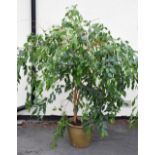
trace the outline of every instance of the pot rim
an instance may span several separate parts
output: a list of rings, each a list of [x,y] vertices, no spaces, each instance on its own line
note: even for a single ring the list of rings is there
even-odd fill
[[[83,127],[83,125],[73,125],[70,121],[69,123],[69,127],[82,129]],[[72,117],[68,120],[71,121],[73,120],[73,117]],[[80,120],[79,116],[77,119]]]
[[[69,122],[69,127],[82,129],[83,127],[83,125],[74,125],[70,123]]]

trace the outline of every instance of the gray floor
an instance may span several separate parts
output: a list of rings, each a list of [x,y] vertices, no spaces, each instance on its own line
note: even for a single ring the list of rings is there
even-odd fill
[[[94,135],[93,141],[90,147],[83,149],[77,149],[72,147],[69,143],[67,132],[64,137],[64,138],[59,141],[57,149],[53,150],[50,149],[51,138],[53,133],[55,129],[55,125],[50,125],[47,123],[41,125],[37,125],[33,123],[20,126],[18,126],[17,141],[18,139],[18,155],[138,155],[138,132],[136,128],[134,129],[128,129],[128,127],[126,123],[122,121],[116,121],[118,122],[114,125],[109,126],[109,136],[106,138],[102,140],[97,136],[97,134]]]

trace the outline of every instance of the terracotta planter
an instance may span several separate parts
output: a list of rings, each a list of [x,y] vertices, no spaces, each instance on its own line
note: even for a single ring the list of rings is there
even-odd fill
[[[75,125],[69,124],[68,128],[68,132],[71,145],[77,148],[83,148],[87,147],[91,144],[92,140],[92,134],[88,134],[90,135],[86,134],[86,132],[84,130],[82,124],[81,126],[77,126]]]

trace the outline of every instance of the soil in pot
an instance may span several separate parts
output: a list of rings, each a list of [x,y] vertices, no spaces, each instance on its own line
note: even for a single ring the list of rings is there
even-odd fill
[[[83,148],[87,147],[91,144],[92,140],[92,132],[91,134],[87,134],[84,129],[80,120],[78,120],[77,119],[76,124],[72,121],[70,123],[68,127],[68,132],[71,145],[77,148]]]

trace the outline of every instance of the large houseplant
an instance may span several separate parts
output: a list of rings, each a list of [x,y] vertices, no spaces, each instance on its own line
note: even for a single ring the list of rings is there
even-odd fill
[[[86,129],[87,133],[91,133],[92,125],[96,126],[101,136],[103,137],[107,134],[105,126],[103,122],[113,120],[120,109],[125,103],[122,97],[126,95],[126,88],[130,88],[134,89],[137,85],[137,58],[136,51],[131,48],[127,41],[123,42],[120,38],[116,39],[113,38],[109,30],[102,24],[96,23],[92,23],[89,21],[84,20],[75,6],[67,11],[59,26],[53,26],[50,31],[44,31],[44,34],[38,35],[30,35],[27,41],[24,45],[23,49],[20,49],[18,56],[18,82],[20,82],[21,76],[21,70],[23,70],[28,80],[26,106],[29,109],[33,108],[33,114],[38,114],[38,117],[42,111],[44,115],[46,111],[46,105],[52,103],[55,99],[57,94],[64,92],[64,91],[68,93],[67,99],[74,104],[73,113],[74,113],[72,121],[69,121],[64,114],[58,124],[58,128],[54,135],[53,146],[55,146],[58,138],[63,135],[64,130],[69,124],[73,127],[82,126],[82,128]],[[82,116],[78,119],[78,109],[82,108]],[[42,95],[45,90],[50,92],[49,96]],[[32,95],[31,86],[35,86]],[[33,104],[31,101],[33,94]],[[73,140],[71,134],[71,139]]]

